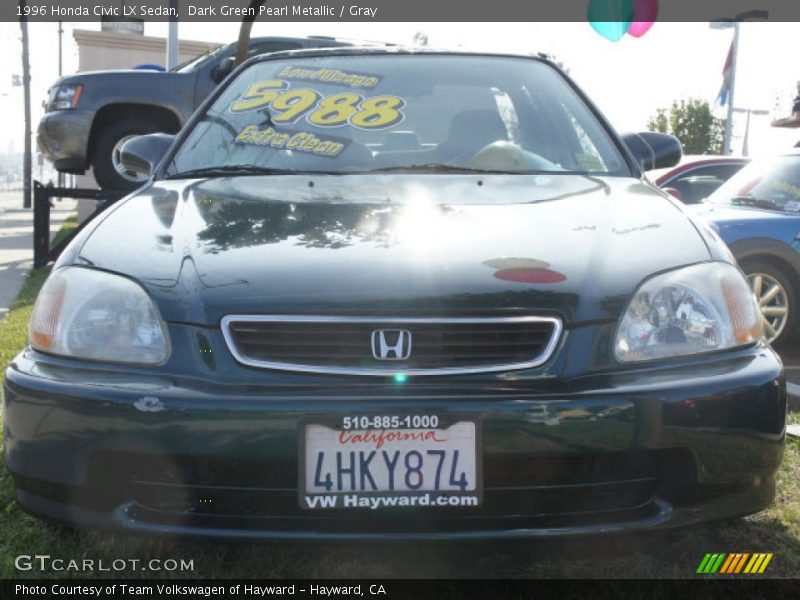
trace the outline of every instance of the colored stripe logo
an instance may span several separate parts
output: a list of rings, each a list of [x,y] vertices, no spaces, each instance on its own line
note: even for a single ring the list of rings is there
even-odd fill
[[[699,574],[762,574],[773,557],[773,553],[706,553],[696,571]]]

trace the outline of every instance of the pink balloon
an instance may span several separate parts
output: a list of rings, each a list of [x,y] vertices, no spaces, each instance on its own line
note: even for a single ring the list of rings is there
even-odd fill
[[[632,22],[627,31],[628,34],[638,38],[643,36],[650,29],[657,19],[659,8],[658,0],[634,0],[633,4],[634,8],[634,13]]]
[[[635,37],[639,38],[643,36],[652,26],[655,22],[649,22],[633,21],[626,32]]]

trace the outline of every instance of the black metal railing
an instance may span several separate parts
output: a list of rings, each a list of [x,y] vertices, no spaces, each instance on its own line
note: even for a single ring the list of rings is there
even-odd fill
[[[57,259],[64,248],[82,229],[109,206],[126,195],[126,191],[55,187],[52,183],[44,184],[34,180],[33,185],[34,233],[33,238],[34,260],[34,267],[39,268]],[[50,211],[52,207],[51,200],[55,198],[63,198],[86,199],[96,201],[95,210],[65,238],[51,248],[50,243]]]

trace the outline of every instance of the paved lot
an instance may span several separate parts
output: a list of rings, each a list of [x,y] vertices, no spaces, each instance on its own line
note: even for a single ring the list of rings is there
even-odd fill
[[[12,302],[16,297],[27,274],[32,269],[33,253],[32,247],[33,227],[33,209],[22,209],[22,191],[15,192],[0,192],[0,319],[4,316]],[[57,232],[66,218],[75,211],[75,201],[65,199],[56,203],[51,213],[51,238]]]

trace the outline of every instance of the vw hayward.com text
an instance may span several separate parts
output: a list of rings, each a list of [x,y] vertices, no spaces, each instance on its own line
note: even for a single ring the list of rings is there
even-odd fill
[[[324,585],[305,583],[280,586],[249,584],[219,585],[193,585],[171,584],[140,585],[124,584],[96,585],[58,583],[42,585],[15,584],[15,593],[17,597],[60,597],[83,598],[90,597],[105,598],[114,596],[125,597],[151,597],[156,594],[160,597],[208,597],[225,596],[234,598],[238,597],[301,596],[329,597],[348,596],[365,596],[388,597],[389,592],[386,585],[373,583],[361,585]]]
[[[206,3],[188,4],[182,7],[171,6],[166,2],[162,5],[134,4],[88,3],[70,6],[44,2],[30,2],[26,5],[16,6],[17,17],[85,18],[89,17],[110,18],[171,18],[178,19],[188,17],[252,17],[256,18],[281,17],[321,17],[340,18],[365,17],[374,19],[378,13],[378,6],[365,6],[356,4],[336,6],[321,4],[312,6],[300,4],[264,5],[257,7],[235,6],[210,2]]]

